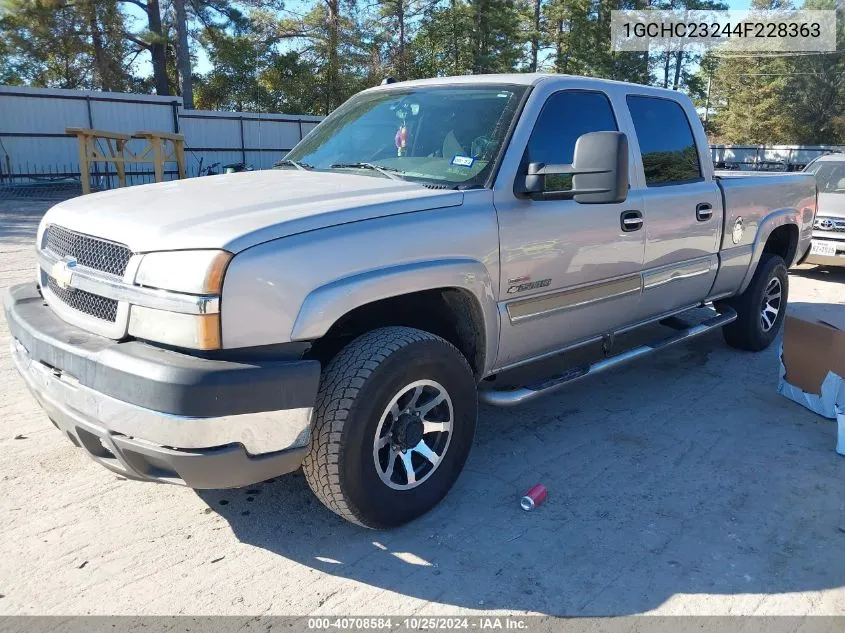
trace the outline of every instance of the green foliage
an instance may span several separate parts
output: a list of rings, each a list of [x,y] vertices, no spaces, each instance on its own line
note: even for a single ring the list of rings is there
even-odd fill
[[[410,45],[411,65],[411,75],[417,77],[429,77],[470,74],[474,57],[471,38],[472,24],[472,15],[470,6],[462,0],[452,0],[448,3],[435,7],[422,19],[418,30]]]
[[[714,141],[729,143],[770,144],[840,144],[845,142],[845,16],[842,3],[835,0],[806,0],[803,9],[837,9],[837,51],[832,53],[783,56],[723,56],[702,72],[712,77],[711,102],[714,113],[711,129]],[[787,8],[792,5],[786,0],[755,0],[754,5],[760,8]]]
[[[524,58],[527,39],[520,29],[520,6],[513,0],[449,0],[451,2],[434,7],[423,19],[412,45],[414,75],[419,77],[464,74],[481,74],[516,71]]]
[[[272,37],[262,25],[254,25],[230,35],[216,30],[207,30],[201,39],[212,64],[212,70],[200,78],[196,86],[196,106],[202,109],[271,112],[308,112],[314,104],[306,105],[312,98],[318,83],[315,68],[307,63],[301,56],[293,52],[281,53],[266,45],[266,37]]]
[[[115,0],[81,0],[74,2],[63,0],[6,0],[0,20],[0,77],[4,83],[66,88],[103,88],[121,90],[129,84],[129,74],[124,66],[125,46],[119,14]]]
[[[808,0],[804,7],[810,9],[837,9],[837,44],[838,54],[808,56],[804,59],[796,58],[792,60],[793,75],[789,79],[785,92],[788,109],[794,120],[790,142],[805,143],[845,143],[845,76],[845,5],[835,0]]]

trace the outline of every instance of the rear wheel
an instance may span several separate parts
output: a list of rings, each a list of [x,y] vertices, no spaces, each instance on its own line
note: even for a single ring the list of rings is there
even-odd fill
[[[350,521],[372,528],[392,527],[414,519],[429,510],[445,496],[461,472],[471,446],[477,415],[476,382],[466,359],[454,346],[438,336],[414,328],[386,327],[367,333],[346,346],[329,363],[324,372],[317,400],[309,452],[302,466],[310,488],[328,508]]]
[[[723,328],[723,334],[726,342],[733,347],[750,351],[760,351],[768,347],[777,335],[785,315],[788,296],[788,276],[785,262],[779,255],[764,253],[761,258],[751,282],[745,292],[738,296],[722,302],[737,311],[738,319]]]

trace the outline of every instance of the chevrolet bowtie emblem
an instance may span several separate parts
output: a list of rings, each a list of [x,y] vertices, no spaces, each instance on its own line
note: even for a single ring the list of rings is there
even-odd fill
[[[56,282],[60,288],[65,289],[69,287],[72,281],[74,268],[77,266],[77,260],[72,257],[66,257],[64,260],[56,262],[52,267],[50,271],[50,275]]]

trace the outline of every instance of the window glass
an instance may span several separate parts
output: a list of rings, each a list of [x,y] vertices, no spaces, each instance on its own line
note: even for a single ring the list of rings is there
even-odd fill
[[[641,152],[647,186],[663,185],[698,180],[702,177],[697,150],[690,124],[682,107],[677,102],[667,99],[638,96],[628,96],[627,101],[637,135]]]
[[[505,144],[506,136],[517,113],[526,87],[501,84],[403,87],[364,92],[351,98],[322,122],[285,157],[306,169],[323,170],[353,170],[360,174],[384,178],[384,171],[407,180],[449,186],[473,187],[484,184]],[[283,162],[283,168],[296,167]]]
[[[527,147],[525,163],[572,164],[576,140],[584,134],[599,131],[617,131],[617,126],[610,102],[604,94],[597,92],[566,91],[554,94],[546,101],[536,123]],[[571,189],[572,175],[548,175],[546,179],[546,191],[561,191]]]
[[[845,161],[817,161],[808,167],[806,171],[815,175],[820,193],[834,193],[845,194]]]

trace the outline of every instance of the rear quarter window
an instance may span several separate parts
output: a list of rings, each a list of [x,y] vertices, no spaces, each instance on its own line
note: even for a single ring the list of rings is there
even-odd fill
[[[647,186],[662,186],[702,180],[701,166],[691,126],[684,110],[678,102],[662,98],[628,95],[627,102],[638,139]]]

